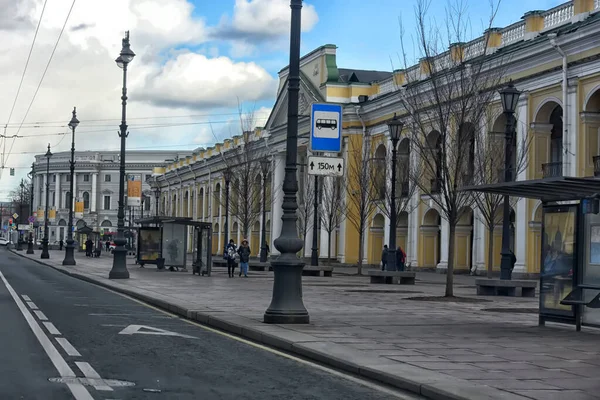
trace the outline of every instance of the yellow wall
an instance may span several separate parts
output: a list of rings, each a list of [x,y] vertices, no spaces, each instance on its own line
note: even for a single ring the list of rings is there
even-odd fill
[[[357,179],[352,177],[359,169],[362,147],[362,135],[349,135],[347,140],[348,148],[347,173],[348,184],[346,196],[347,196],[347,202],[346,206],[349,213],[357,214],[357,204],[348,193],[358,189],[358,184]],[[349,218],[346,223],[345,248],[346,249],[345,260],[348,263],[355,263],[358,261],[359,247],[359,237],[358,230],[350,220]],[[368,227],[364,232],[368,235]]]

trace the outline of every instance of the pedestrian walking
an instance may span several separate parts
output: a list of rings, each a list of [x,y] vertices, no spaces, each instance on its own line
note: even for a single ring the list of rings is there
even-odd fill
[[[406,259],[406,255],[400,246],[397,247],[396,256],[396,265],[397,271],[404,271]]]
[[[248,269],[249,258],[251,253],[248,243],[248,242],[245,238],[238,250],[238,253],[240,257],[240,271],[239,276],[243,274],[246,278],[247,277]]]
[[[86,249],[86,256],[88,257],[92,257],[93,245],[93,243],[91,239],[87,239],[85,242]]]
[[[110,242],[111,241],[107,240],[105,245],[106,247],[106,251],[109,252],[110,250]]]
[[[236,257],[237,251],[235,243],[233,239],[231,239],[227,245],[225,251],[225,257],[227,262],[228,274],[230,278],[234,277],[234,272],[236,265]]]
[[[381,256],[382,271],[384,271],[386,269],[388,253],[388,246],[386,245],[384,245]]]
[[[63,249],[63,241],[61,238],[59,241],[59,250],[62,251]]]

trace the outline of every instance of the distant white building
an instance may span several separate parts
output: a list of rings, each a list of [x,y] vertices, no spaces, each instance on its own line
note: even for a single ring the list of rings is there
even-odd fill
[[[120,153],[116,151],[97,152],[93,151],[75,152],[75,178],[73,188],[74,200],[84,202],[84,218],[74,219],[73,223],[76,229],[86,225],[101,234],[116,232],[119,189],[119,177]],[[45,186],[49,182],[49,210],[56,209],[56,218],[50,222],[49,237],[50,243],[66,238],[69,212],[68,202],[70,198],[70,151],[54,153],[50,160],[49,174],[47,174],[47,160],[43,153],[35,156],[33,183],[34,187],[34,210],[44,210],[46,205]],[[154,202],[150,189],[145,180],[152,175],[154,168],[163,167],[166,163],[191,154],[186,152],[148,151],[129,151],[126,155],[126,174],[135,176],[142,181],[143,207],[135,207],[131,209],[132,220],[138,218],[142,215],[154,215]],[[40,237],[43,227],[43,220],[39,220]],[[126,207],[126,219],[129,219],[130,211]]]

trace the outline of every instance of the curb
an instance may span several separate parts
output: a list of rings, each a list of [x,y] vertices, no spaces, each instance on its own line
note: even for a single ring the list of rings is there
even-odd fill
[[[247,318],[237,316],[230,318],[218,317],[213,314],[225,314],[217,311],[212,313],[201,310],[192,310],[143,294],[125,288],[114,286],[92,277],[66,270],[26,256],[10,250],[13,254],[51,268],[66,275],[121,293],[187,319],[285,352],[292,353],[337,369],[404,390],[431,400],[523,400],[528,398],[491,387],[472,383],[468,381],[406,364],[396,363],[387,365],[384,360],[373,358],[372,363],[366,366],[355,363],[343,355],[337,357],[331,354],[335,350],[334,343],[326,346],[330,351],[326,352],[322,342],[317,342],[314,337],[297,332],[294,334],[300,339],[294,341],[280,337],[270,329],[263,330],[256,326],[247,326],[241,321]],[[340,345],[340,349],[347,349]]]

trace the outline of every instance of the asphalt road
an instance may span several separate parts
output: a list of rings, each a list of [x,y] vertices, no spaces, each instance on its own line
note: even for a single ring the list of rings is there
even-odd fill
[[[415,399],[410,395],[394,394],[384,388],[355,379],[346,379],[338,373],[331,373],[313,365],[300,362],[205,329],[89,283],[72,278],[54,270],[0,249],[0,399],[179,399],[294,399],[352,400]]]

